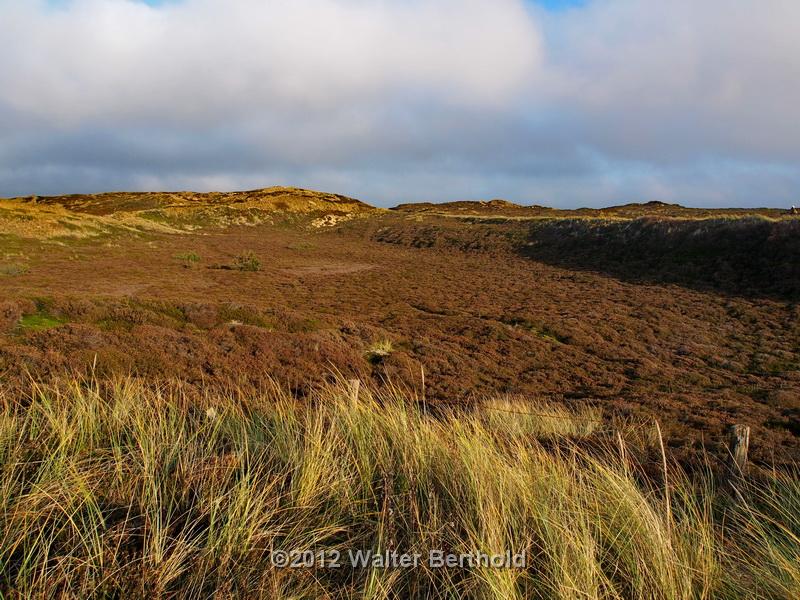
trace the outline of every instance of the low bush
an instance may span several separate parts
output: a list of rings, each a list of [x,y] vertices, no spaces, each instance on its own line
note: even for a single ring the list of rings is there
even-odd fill
[[[193,252],[187,252],[176,255],[175,259],[176,258],[182,261],[185,268],[190,268],[196,263],[200,262],[200,257],[197,253]]]
[[[9,330],[15,327],[19,322],[22,316],[21,308],[17,302],[9,301],[0,302],[0,332]]]
[[[237,255],[234,259],[233,265],[236,270],[245,271],[255,272],[261,270],[261,261],[254,252],[250,251]]]

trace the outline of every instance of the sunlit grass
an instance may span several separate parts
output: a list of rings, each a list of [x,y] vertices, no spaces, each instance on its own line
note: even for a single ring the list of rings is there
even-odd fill
[[[4,597],[375,598],[800,598],[800,482],[791,476],[763,476],[759,486],[745,485],[736,504],[705,475],[691,479],[670,466],[666,482],[649,480],[626,447],[626,435],[607,437],[599,411],[571,411],[510,397],[491,400],[471,411],[431,410],[399,390],[373,391],[339,382],[322,388],[301,403],[277,385],[257,393],[210,394],[176,385],[156,386],[124,378],[111,383],[85,381],[33,386],[28,398],[3,397],[0,412],[0,590]],[[409,569],[278,569],[270,563],[272,550],[372,550],[525,553],[527,568]]]

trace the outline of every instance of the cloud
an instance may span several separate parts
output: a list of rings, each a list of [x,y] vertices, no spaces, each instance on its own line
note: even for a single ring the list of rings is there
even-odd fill
[[[592,0],[567,10],[551,11],[517,0],[185,0],[154,6],[132,0],[74,0],[63,2],[0,0],[0,38],[9,52],[0,53],[0,195],[120,189],[234,189],[283,183],[330,189],[379,203],[502,196],[517,200],[571,206],[657,198],[694,204],[791,204],[800,179],[800,41],[792,27],[800,18],[800,5],[792,0],[703,0]]]
[[[596,0],[580,11],[554,17],[549,30],[554,33],[550,43],[557,52],[549,70],[559,106],[573,118],[586,142],[628,158],[679,161],[699,150],[710,155],[798,162],[800,158],[800,121],[797,109],[800,104],[800,39],[796,34],[796,23],[800,22],[800,4],[792,0],[768,0],[756,3],[745,0],[672,0],[668,3],[633,0]]]
[[[246,118],[267,119],[276,112],[295,117],[320,118],[356,105],[384,103],[394,97],[459,106],[496,108],[505,105],[523,86],[540,61],[539,34],[518,1],[455,0],[367,2],[359,0],[192,0],[159,8],[124,0],[76,0],[61,8],[47,9],[44,4],[22,0],[4,3],[1,30],[5,44],[18,50],[5,56],[0,77],[4,105],[18,113],[56,126],[73,127],[88,122],[144,119],[148,122],[202,126]]]

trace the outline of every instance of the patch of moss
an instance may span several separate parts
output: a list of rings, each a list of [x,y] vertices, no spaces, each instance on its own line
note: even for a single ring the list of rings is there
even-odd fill
[[[47,314],[38,313],[30,315],[26,315],[22,317],[19,324],[19,328],[24,330],[39,331],[50,329],[57,327],[65,323],[65,321]]]

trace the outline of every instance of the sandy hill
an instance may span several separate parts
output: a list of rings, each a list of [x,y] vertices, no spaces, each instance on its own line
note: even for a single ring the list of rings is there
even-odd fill
[[[400,204],[392,209],[397,211],[412,212],[457,213],[478,214],[505,211],[514,211],[538,208],[543,208],[536,206],[525,206],[501,199],[495,199],[487,201],[471,201],[467,200],[438,203],[425,202]]]
[[[681,205],[655,201],[623,204],[602,208],[561,209],[537,205],[521,205],[505,200],[495,199],[488,201],[460,201],[440,203],[425,202],[401,204],[391,209],[398,212],[467,218],[476,217],[507,217],[519,219],[564,218],[635,219],[645,217],[691,219],[750,217],[755,215],[773,218],[780,218],[788,215],[787,210],[769,208],[689,208]]]
[[[303,213],[316,212],[360,212],[374,210],[371,206],[358,200],[341,195],[289,187],[271,187],[257,190],[230,192],[113,192],[97,194],[18,198],[13,200],[47,206],[58,205],[72,211],[100,215],[104,215],[122,212],[134,212],[170,208],[194,208],[223,206],[241,208],[263,208],[272,210]]]
[[[272,187],[264,189],[235,192],[120,192],[0,199],[0,228],[5,233],[22,237],[88,237],[122,229],[145,231],[174,232],[190,231],[204,227],[259,224],[302,219],[310,219],[318,225],[328,225],[381,210],[358,200],[341,195],[288,187]]]

